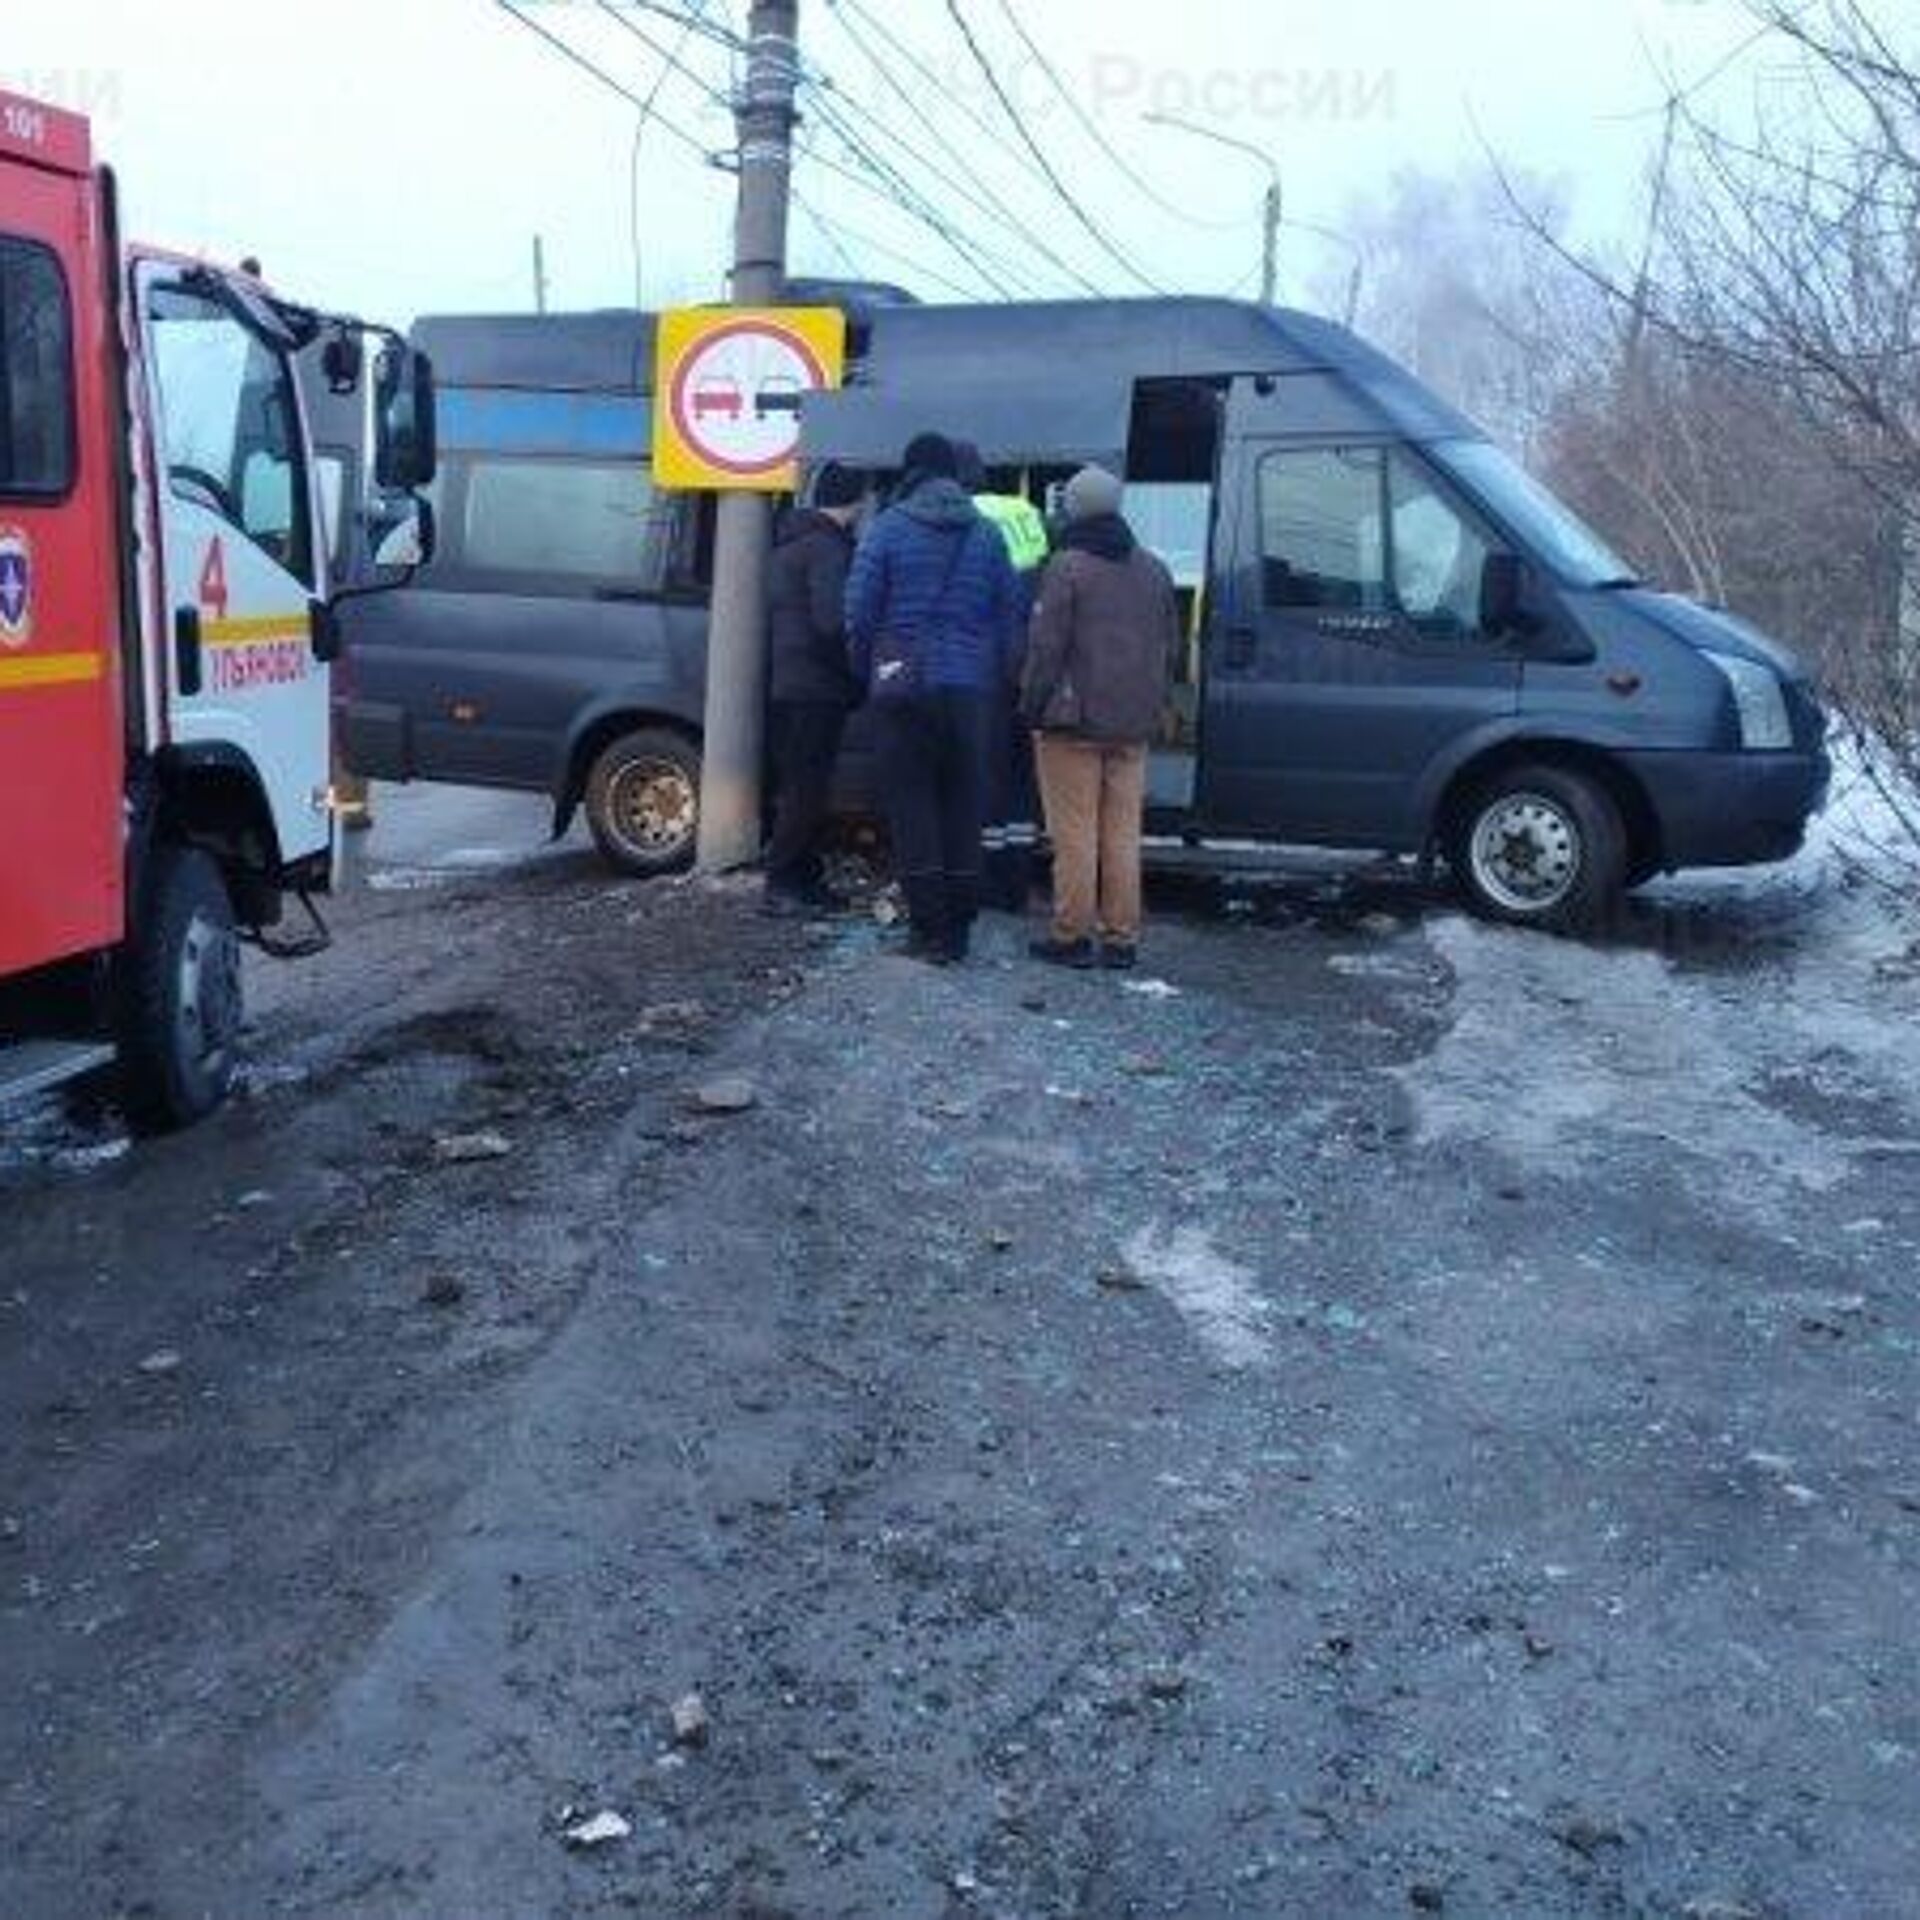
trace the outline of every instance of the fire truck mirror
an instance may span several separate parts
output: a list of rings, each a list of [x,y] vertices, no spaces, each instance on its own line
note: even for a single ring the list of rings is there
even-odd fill
[[[437,469],[437,428],[432,366],[427,356],[403,347],[390,347],[381,353],[376,378],[377,427],[376,480],[383,489],[402,492],[430,485]]]

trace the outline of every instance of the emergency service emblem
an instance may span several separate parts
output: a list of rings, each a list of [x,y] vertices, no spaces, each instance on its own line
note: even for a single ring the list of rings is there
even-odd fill
[[[24,530],[14,525],[0,525],[0,644],[13,649],[24,646],[32,636],[34,591],[32,545]]]

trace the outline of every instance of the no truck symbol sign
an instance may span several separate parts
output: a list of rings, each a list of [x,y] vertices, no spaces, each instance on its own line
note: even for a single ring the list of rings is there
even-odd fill
[[[844,316],[836,309],[678,309],[662,314],[659,326],[654,415],[654,477],[657,484],[673,488],[784,491],[793,488],[804,396],[839,385],[844,353]]]

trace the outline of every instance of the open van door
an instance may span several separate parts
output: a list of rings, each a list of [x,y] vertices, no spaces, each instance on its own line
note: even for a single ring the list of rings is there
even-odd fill
[[[1520,694],[1520,657],[1479,627],[1484,558],[1502,543],[1411,442],[1382,437],[1376,420],[1348,419],[1322,379],[1308,375],[1235,379],[1230,395],[1215,560],[1216,599],[1209,625],[1199,811],[1209,832],[1242,831],[1305,844],[1411,849],[1425,837],[1416,802],[1422,774],[1449,745],[1514,713]]]

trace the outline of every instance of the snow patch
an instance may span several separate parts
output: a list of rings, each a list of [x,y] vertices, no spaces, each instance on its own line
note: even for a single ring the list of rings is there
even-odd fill
[[[1470,1140],[1545,1169],[1616,1163],[1621,1139],[1637,1139],[1669,1156],[1697,1156],[1722,1170],[1716,1203],[1765,1214],[1791,1208],[1795,1194],[1833,1190],[1869,1155],[1900,1151],[1908,1128],[1920,1132],[1920,1028],[1900,1014],[1877,967],[1915,932],[1887,899],[1868,902],[1833,888],[1817,899],[1791,951],[1737,971],[1677,969],[1658,953],[1594,947],[1447,918],[1430,925],[1427,939],[1455,976],[1453,1026],[1429,1055],[1398,1070],[1424,1141]]]
[[[453,872],[419,867],[394,866],[375,869],[366,874],[364,884],[368,891],[379,893],[418,891],[448,885],[459,877]]]
[[[1269,1353],[1266,1327],[1273,1308],[1253,1287],[1251,1272],[1222,1255],[1204,1230],[1190,1225],[1166,1229],[1148,1225],[1133,1236],[1122,1249],[1128,1269],[1171,1302],[1207,1350],[1222,1364],[1241,1370],[1264,1365]]]

